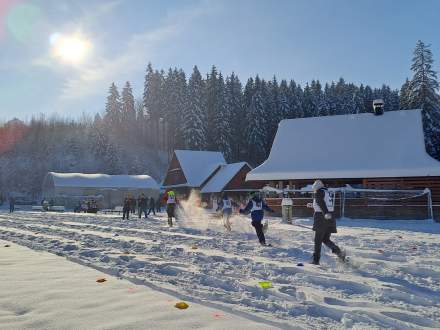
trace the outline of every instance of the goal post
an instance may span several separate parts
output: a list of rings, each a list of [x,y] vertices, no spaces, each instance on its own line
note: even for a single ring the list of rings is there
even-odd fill
[[[395,220],[417,220],[434,219],[432,197],[430,189],[373,189],[353,188],[348,186],[337,188],[328,188],[333,197],[336,218],[370,219]],[[296,189],[281,189],[269,187],[265,187],[261,190],[268,195],[271,206],[277,209],[280,208],[281,199],[279,196],[283,193],[289,193],[290,197],[293,201],[293,210],[294,216],[301,217],[311,217],[314,211],[306,206],[313,200],[313,192],[310,188]]]
[[[416,220],[429,219],[433,219],[432,202],[431,193],[429,189],[419,190],[406,190],[364,189],[344,188],[343,199],[343,216],[349,218],[394,219],[412,219]]]

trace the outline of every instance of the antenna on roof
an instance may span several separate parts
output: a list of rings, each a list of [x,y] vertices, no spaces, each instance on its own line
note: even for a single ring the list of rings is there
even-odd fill
[[[373,100],[373,105],[374,115],[378,116],[383,114],[384,110],[383,112],[384,103],[383,99],[377,99]]]

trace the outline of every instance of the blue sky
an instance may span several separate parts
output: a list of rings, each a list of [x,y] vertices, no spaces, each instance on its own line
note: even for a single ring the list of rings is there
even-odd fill
[[[83,112],[92,114],[103,110],[109,84],[114,81],[120,87],[127,80],[131,81],[136,96],[141,95],[145,68],[149,61],[156,68],[181,67],[190,75],[193,66],[197,64],[204,74],[215,64],[225,75],[235,71],[243,81],[256,74],[269,79],[275,74],[279,79],[294,79],[302,84],[315,78],[325,82],[343,77],[348,81],[379,86],[384,82],[398,89],[406,77],[411,75],[409,68],[413,49],[418,38],[430,44],[436,61],[434,70],[440,71],[440,1],[434,0],[407,1],[377,0],[220,0],[157,1],[136,0],[0,0],[0,120],[16,117],[28,119],[33,115],[43,113],[74,117],[80,116]],[[67,63],[52,55],[50,39],[55,34],[66,36],[78,34],[91,45],[83,60],[76,64]]]

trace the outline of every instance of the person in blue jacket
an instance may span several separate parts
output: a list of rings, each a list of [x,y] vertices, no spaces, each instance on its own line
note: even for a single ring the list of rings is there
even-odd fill
[[[263,226],[262,221],[264,217],[264,212],[265,210],[269,212],[274,212],[265,202],[261,197],[260,193],[254,193],[250,196],[252,196],[247,205],[244,209],[240,209],[240,214],[251,214],[251,218],[252,220],[251,224],[255,229],[257,236],[261,245],[266,246],[271,246],[266,243],[265,236],[263,230]]]

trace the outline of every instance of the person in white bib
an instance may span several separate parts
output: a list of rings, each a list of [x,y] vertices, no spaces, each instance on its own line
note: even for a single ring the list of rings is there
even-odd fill
[[[293,201],[291,197],[290,198],[287,192],[284,192],[283,195],[282,202],[281,200],[282,214],[282,222],[285,223],[291,224],[292,222]]]
[[[341,260],[345,261],[345,254],[335,243],[330,240],[331,234],[337,232],[336,224],[336,220],[333,215],[334,209],[334,199],[321,180],[316,180],[312,187],[314,194],[313,198],[314,220],[313,230],[315,231],[314,245],[313,264],[319,265],[321,253],[322,242],[331,249],[333,253],[337,255]]]
[[[225,192],[222,197],[222,199],[218,205],[217,210],[217,211],[221,210],[222,214],[223,224],[227,231],[230,232],[232,228],[231,229],[231,224],[230,219],[232,214],[233,202],[228,196]]]
[[[172,227],[173,225],[173,216],[175,219],[175,217],[176,197],[174,191],[170,190],[172,191],[168,191],[166,197],[167,209],[168,223],[169,227]]]
[[[260,193],[256,192],[257,193],[252,193],[251,198],[245,208],[239,210],[240,214],[251,214],[251,220],[252,220],[251,224],[255,229],[259,242],[263,246],[272,246],[266,243],[266,239],[264,233],[262,221],[264,217],[264,210],[269,212],[274,213],[274,212],[266,203],[261,197]]]

